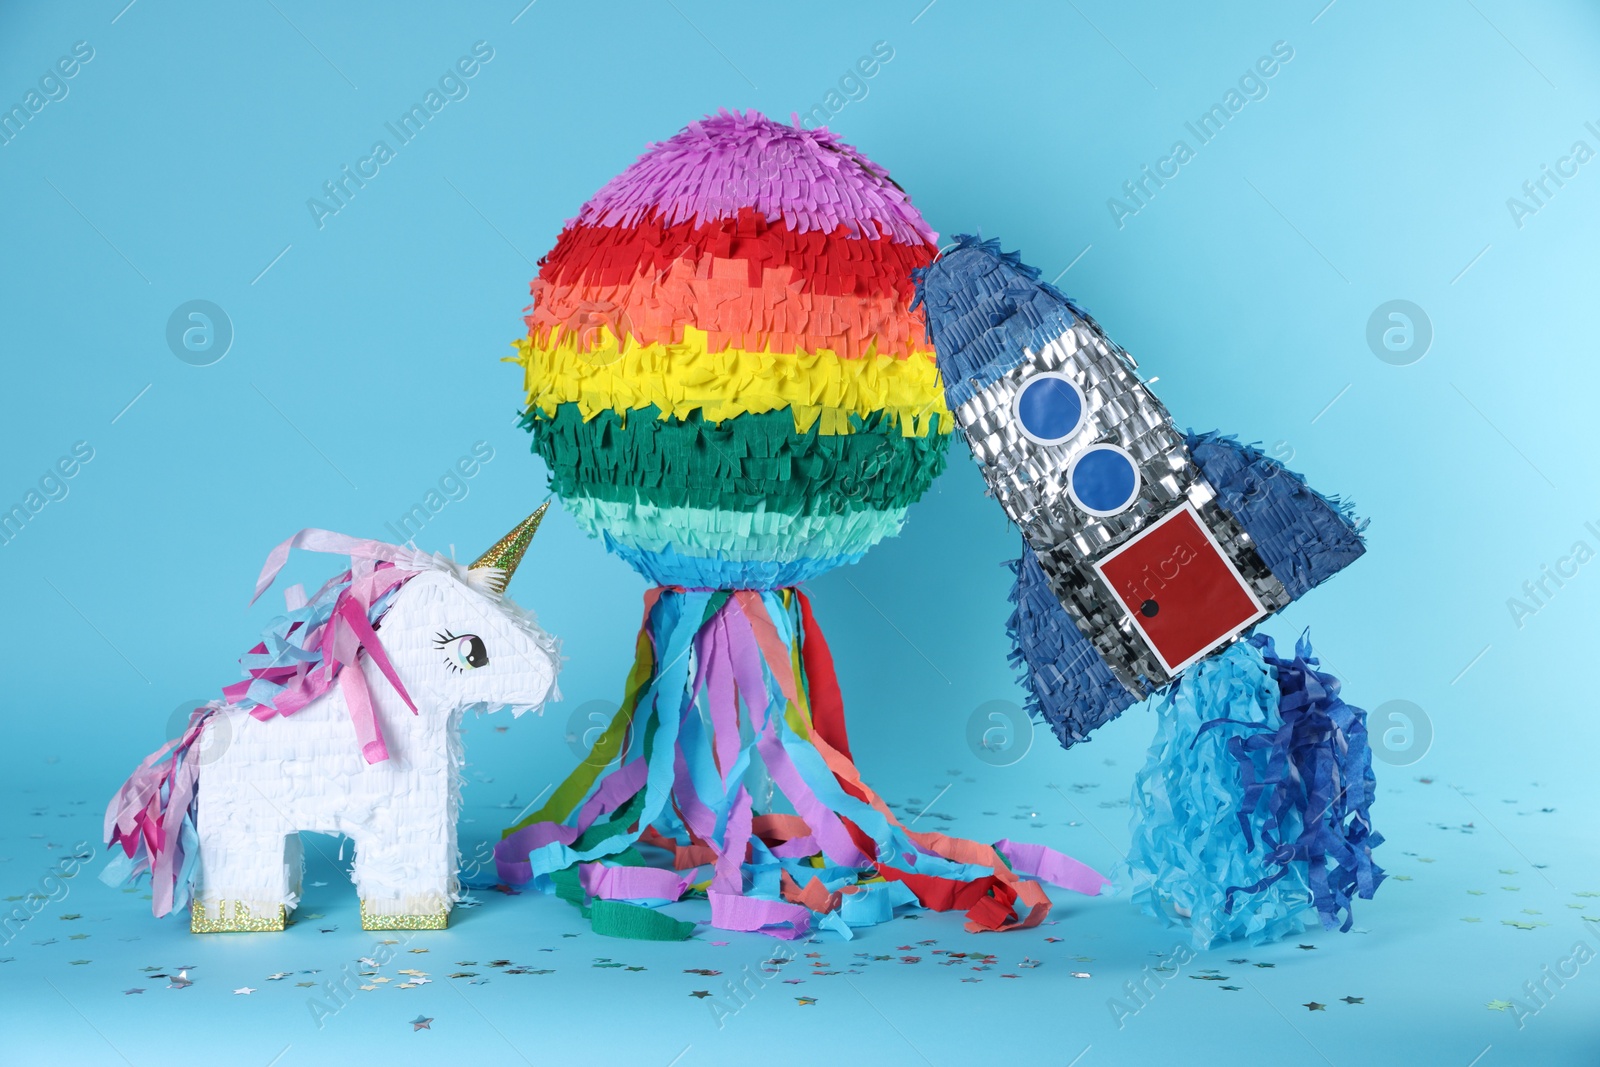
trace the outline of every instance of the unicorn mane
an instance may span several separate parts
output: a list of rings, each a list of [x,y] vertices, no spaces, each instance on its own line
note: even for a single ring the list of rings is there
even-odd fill
[[[258,719],[292,714],[328,691],[349,661],[338,655],[331,625],[351,607],[359,608],[374,633],[393,604],[396,592],[421,572],[383,560],[373,565],[368,583],[369,596],[363,597],[352,568],[328,580],[308,601],[298,585],[286,591],[286,613],[273,619],[259,642],[238,659],[246,678],[222,688],[227,704],[248,710]]]

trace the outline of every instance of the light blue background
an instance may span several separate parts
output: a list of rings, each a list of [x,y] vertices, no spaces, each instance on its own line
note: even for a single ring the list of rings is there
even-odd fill
[[[972,938],[948,915],[877,929],[850,947],[807,946],[833,962],[918,939],[1002,956],[994,973],[886,963],[763,990],[720,1030],[686,966],[737,971],[775,948],[755,936],[660,947],[599,941],[558,901],[490,893],[417,956],[434,985],[368,993],[320,1030],[280,969],[336,970],[371,950],[347,886],[308,899],[339,932],[304,923],[280,937],[200,939],[82,874],[0,954],[0,1061],[144,1064],[221,1057],[237,1063],[334,1062],[341,1055],[668,1063],[726,1063],[804,1042],[796,1055],[893,1063],[1137,1063],[1156,1055],[1489,1065],[1594,1062],[1600,972],[1586,967],[1524,1025],[1485,1003],[1514,997],[1591,934],[1600,869],[1593,849],[1597,563],[1589,563],[1519,628],[1506,601],[1600,527],[1593,440],[1598,162],[1590,162],[1519,228],[1505,202],[1600,124],[1600,16],[1591,5],[1470,0],[1256,4],[732,3],[357,5],[255,0],[229,5],[113,0],[0,9],[0,104],[10,107],[80,39],[95,56],[0,154],[4,417],[0,422],[0,507],[16,503],[77,440],[95,456],[0,554],[5,772],[0,787],[0,891],[25,895],[77,840],[96,845],[104,800],[163,734],[173,707],[224,685],[276,604],[244,607],[267,549],[306,525],[378,537],[480,439],[496,456],[418,540],[470,559],[539,502],[545,474],[515,426],[521,374],[505,363],[536,262],[581,203],[651,142],[718,106],[807,112],[880,40],[895,54],[830,124],[892,172],[937,230],[1000,237],[1082,302],[1150,374],[1180,424],[1280,446],[1320,490],[1349,495],[1372,520],[1369,556],[1267,626],[1284,642],[1306,625],[1355,704],[1413,700],[1432,721],[1433,748],[1413,767],[1379,767],[1380,859],[1398,879],[1356,910],[1358,933],[1204,954],[1119,1030],[1106,1003],[1177,940],[1122,899],[1058,900],[1056,927]],[[1016,540],[961,446],[900,537],[809,587],[836,654],[863,773],[894,801],[952,816],[952,832],[1043,841],[1110,870],[1126,842],[1126,791],[1154,725],[1141,707],[1067,754],[1042,731],[1022,763],[989,769],[966,748],[967,718],[984,701],[1021,699],[1005,661],[1006,571]],[[553,512],[511,591],[566,641],[565,701],[543,717],[473,724],[464,846],[481,843],[574,759],[562,739],[572,708],[620,695],[644,585]],[[305,205],[480,39],[495,52],[468,87],[320,230]],[[1278,40],[1294,58],[1121,229],[1105,203],[1169,147]],[[226,359],[205,368],[179,362],[163,339],[172,309],[197,297],[223,306],[237,333]],[[1430,352],[1410,367],[1380,362],[1364,340],[1372,309],[1399,297],[1424,307],[1435,332]],[[559,972],[450,981],[448,960],[502,957]],[[195,986],[139,981],[139,967],[190,964]],[[303,556],[290,577],[318,583],[338,561]],[[1236,993],[1187,976],[1208,967],[1233,976]],[[649,966],[644,974],[589,966],[597,955]],[[1044,965],[997,977],[1027,955]]]

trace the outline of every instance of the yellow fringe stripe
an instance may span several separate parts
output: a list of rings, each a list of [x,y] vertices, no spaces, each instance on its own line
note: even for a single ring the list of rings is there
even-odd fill
[[[889,411],[905,437],[924,437],[931,431],[948,434],[953,425],[932,351],[918,351],[901,359],[871,351],[858,358],[842,358],[830,350],[802,353],[752,352],[734,348],[710,352],[705,331],[686,326],[682,343],[641,345],[631,339],[620,339],[604,326],[583,339],[571,334],[551,348],[536,347],[526,338],[516,342],[517,356],[510,359],[524,366],[528,404],[550,417],[562,403],[576,403],[585,421],[607,410],[622,412],[656,405],[663,417],[684,418],[698,409],[706,420],[719,422],[745,414],[791,408],[797,433],[809,432],[815,424],[823,435],[850,434],[850,416]]]

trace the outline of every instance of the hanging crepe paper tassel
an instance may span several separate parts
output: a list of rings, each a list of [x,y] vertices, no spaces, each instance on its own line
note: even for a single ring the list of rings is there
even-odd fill
[[[538,812],[508,830],[495,851],[499,875],[512,884],[531,882],[587,909],[609,901],[656,903],[679,899],[690,885],[705,885],[713,926],[797,939],[819,925],[849,937],[852,927],[884,921],[903,903],[966,913],[969,931],[1034,927],[1051,906],[1036,877],[1088,895],[1101,891],[1105,878],[1052,849],[1003,841],[993,846],[904,826],[861,778],[851,758],[830,653],[799,590],[757,591],[655,589],[649,595],[626,700],[585,761]],[[637,866],[645,857],[642,846],[656,850],[675,871]],[[769,790],[792,812],[765,810]],[[641,936],[614,922],[604,931],[621,936]]]
[[[1325,928],[1350,929],[1352,896],[1370,899],[1384,876],[1370,854],[1383,840],[1371,827],[1369,811],[1375,789],[1363,711],[1340,700],[1338,680],[1315,668],[1308,638],[1301,636],[1294,659],[1277,658],[1271,638],[1257,634],[1190,668],[1160,702],[1158,731],[1133,789],[1133,838],[1128,861],[1135,900],[1147,914],[1190,928],[1196,948],[1244,937],[1256,945],[1301,932],[1314,912]]]

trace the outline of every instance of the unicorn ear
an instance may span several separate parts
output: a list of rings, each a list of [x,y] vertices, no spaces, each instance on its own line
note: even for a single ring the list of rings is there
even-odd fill
[[[513,574],[520,563],[548,507],[548,500],[534,512],[498,541],[487,551],[469,566],[469,570],[489,571],[485,584],[498,594],[503,594]]]

